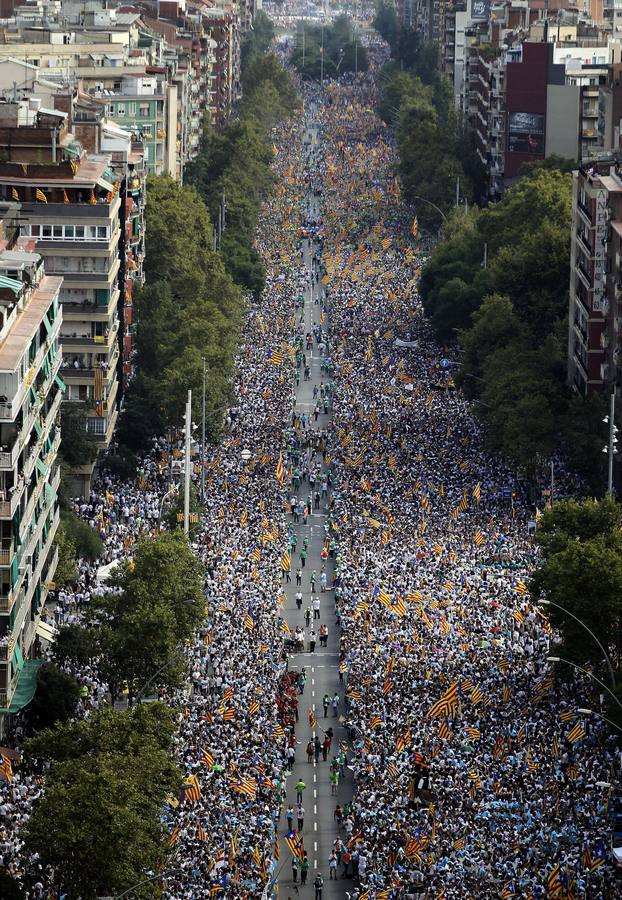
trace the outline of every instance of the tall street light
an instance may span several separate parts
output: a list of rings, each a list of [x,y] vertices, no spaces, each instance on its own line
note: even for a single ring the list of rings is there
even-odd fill
[[[598,712],[590,709],[584,708],[578,708],[577,712],[584,715],[591,715],[596,717],[605,721],[622,733],[622,728],[612,720]]]
[[[618,698],[610,688],[588,670],[571,661],[555,656],[548,656],[546,660],[553,663],[557,663],[561,662],[571,666],[580,671],[601,686],[612,698],[620,709],[622,712],[622,704]]]

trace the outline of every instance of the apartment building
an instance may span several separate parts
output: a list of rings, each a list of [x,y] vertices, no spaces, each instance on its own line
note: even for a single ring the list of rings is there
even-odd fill
[[[109,117],[143,144],[145,162],[148,174],[168,174],[175,177],[177,170],[177,86],[168,82],[166,68],[148,67],[148,71],[123,75],[117,89],[107,89],[96,83],[82,78],[82,84],[95,98],[103,101]]]
[[[5,218],[0,227],[0,289],[0,734],[6,714],[16,713],[31,700],[35,690],[37,669],[41,662],[37,657],[37,635],[49,636],[46,625],[40,621],[41,611],[53,581],[59,553],[53,542],[59,522],[58,491],[60,472],[57,457],[60,442],[59,411],[64,384],[60,375],[61,357],[59,342],[62,323],[62,308],[59,301],[62,278],[45,274],[41,254],[24,250],[24,243],[17,240],[17,225]]]
[[[119,309],[120,323],[119,328],[123,378],[119,386],[120,396],[128,384],[134,372],[133,357],[135,325],[133,315],[133,290],[144,282],[145,234],[146,175],[147,171],[143,143],[132,140],[132,135],[105,117],[106,104],[91,97],[79,94],[73,105],[73,133],[87,151],[97,154],[104,154],[110,161],[110,168],[116,181],[120,184],[119,193],[121,205],[120,219],[124,226],[120,230],[119,249],[120,266],[119,273],[119,284],[120,288]]]
[[[108,447],[117,418],[118,368],[120,373],[120,259],[119,246],[122,227],[120,183],[111,170],[109,156],[88,156],[68,127],[68,113],[41,108],[37,99],[0,106],[0,141],[6,149],[7,161],[0,163],[0,196],[15,203],[23,236],[32,239],[44,260],[46,274],[63,276],[60,300],[63,306],[63,324],[61,336],[63,347],[62,375],[67,385],[67,400],[85,402],[89,410],[88,429],[96,435],[100,448]]]
[[[586,397],[596,392],[607,390],[618,381],[621,326],[622,321],[622,171],[615,155],[605,159],[580,166],[573,176],[573,206],[569,302],[568,381],[579,394]]]

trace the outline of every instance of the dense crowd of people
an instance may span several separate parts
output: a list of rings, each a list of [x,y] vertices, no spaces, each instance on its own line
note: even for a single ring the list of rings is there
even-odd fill
[[[589,681],[557,679],[546,660],[552,631],[544,614],[530,602],[525,585],[535,554],[527,533],[527,511],[512,500],[514,474],[484,448],[481,432],[422,316],[416,275],[430,248],[403,219],[390,136],[373,112],[376,96],[371,75],[328,83],[321,97],[317,87],[305,87],[306,108],[320,118],[322,141],[310,164],[303,119],[288,122],[275,137],[278,187],[262,213],[257,246],[266,267],[266,289],[250,311],[238,360],[236,401],[224,441],[205,459],[207,488],[202,528],[192,544],[205,563],[209,616],[188,651],[190,683],[176,699],[181,708],[175,754],[190,787],[162,811],[172,852],[163,895],[170,900],[258,897],[278,878],[278,832],[288,760],[293,757],[299,684],[287,676],[281,610],[292,519],[325,507],[327,552],[336,557],[334,586],[345,692],[344,716],[351,736],[347,752],[355,783],[354,802],[339,817],[340,832],[328,877],[356,873],[358,898],[574,897],[613,900],[620,892],[606,853],[608,788],[619,771],[619,745],[611,731],[578,709],[598,704]],[[101,565],[129,555],[138,536],[157,532],[168,476],[161,463],[167,447],[158,441],[131,485],[106,473],[77,513],[99,531],[105,547]],[[316,411],[295,410],[294,379],[305,376],[308,337],[299,330],[298,305],[310,279],[322,280],[329,299],[324,326],[309,337],[321,350],[326,377]],[[8,872],[22,873],[20,829],[43,786],[41,778],[17,772],[11,784],[0,783],[0,848]],[[82,564],[76,585],[57,594],[51,617],[57,625],[79,622],[93,594],[109,589],[97,579],[97,567]],[[92,670],[75,673],[85,688],[82,714],[107,698],[107,688]],[[312,231],[323,251],[308,270],[301,263],[301,247]],[[322,215],[311,216],[304,201],[310,194],[321,199]],[[317,573],[318,593],[327,588],[326,573]],[[30,896],[44,896],[43,874]]]
[[[366,860],[358,896],[504,897],[567,897],[614,898],[620,890],[604,848],[608,838],[607,801],[619,768],[619,741],[602,720],[577,712],[581,708],[600,709],[598,696],[589,680],[558,680],[547,659],[552,630],[544,614],[530,602],[525,585],[535,552],[528,538],[527,511],[512,500],[515,486],[511,469],[485,451],[480,430],[464,398],[455,388],[441,348],[433,340],[416,293],[417,271],[429,250],[421,240],[405,240],[409,222],[396,223],[396,187],[392,182],[393,150],[373,111],[373,86],[365,80],[354,85],[331,85],[324,108],[324,257],[331,314],[330,325],[337,373],[333,428],[329,444],[334,482],[339,486],[333,525],[337,539],[336,597],[343,634],[343,666],[347,674],[347,720],[355,750],[354,847],[360,847]]]

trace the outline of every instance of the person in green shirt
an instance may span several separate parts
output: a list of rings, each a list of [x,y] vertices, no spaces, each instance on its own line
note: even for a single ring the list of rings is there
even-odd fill
[[[306,784],[301,779],[295,784],[296,793],[296,797],[297,803],[301,803],[303,798],[303,793],[306,788]]]
[[[301,884],[306,884],[309,867],[309,862],[308,857],[305,851],[304,858],[299,865],[301,876]]]

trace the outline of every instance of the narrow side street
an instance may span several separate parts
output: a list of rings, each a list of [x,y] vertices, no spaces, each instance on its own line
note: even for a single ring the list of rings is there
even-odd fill
[[[301,627],[305,636],[304,651],[290,654],[288,668],[305,674],[306,680],[299,701],[299,722],[296,729],[297,743],[295,762],[287,781],[287,798],[282,817],[279,880],[282,897],[289,897],[294,890],[291,853],[283,838],[288,833],[287,808],[294,809],[294,829],[297,825],[296,785],[300,778],[306,786],[303,793],[304,824],[303,828],[304,846],[309,862],[306,893],[311,895],[315,874],[321,873],[324,880],[324,898],[344,897],[348,880],[329,881],[329,860],[334,842],[340,833],[334,815],[337,804],[343,805],[351,799],[352,788],[349,770],[340,780],[336,795],[332,793],[330,778],[331,763],[347,736],[341,721],[344,711],[344,684],[339,681],[339,629],[336,624],[334,594],[332,588],[334,560],[330,555],[323,561],[322,554],[331,488],[328,484],[328,495],[321,496],[319,507],[312,510],[306,522],[291,523],[297,541],[291,562],[291,582],[284,584],[287,602],[283,615],[292,635]],[[307,429],[325,430],[332,416],[331,407],[314,421],[313,412],[322,387],[330,379],[322,369],[322,357],[314,339],[313,351],[305,351],[306,364],[310,369],[307,381],[304,377],[304,362],[296,392],[295,412],[307,417]],[[321,254],[319,243],[311,238],[303,241],[304,263],[309,275],[309,284],[304,297],[303,335],[312,334],[319,325],[324,291],[321,283],[313,283],[313,259]],[[325,761],[321,752],[316,764],[315,755],[308,761],[307,746],[317,738],[322,744],[329,729],[334,733]],[[320,484],[316,479],[313,491],[307,481],[301,484],[298,495],[301,501],[321,488],[327,468],[318,452],[313,461],[321,464]],[[321,215],[320,201],[311,191],[305,199],[309,218],[318,220]],[[317,149],[319,138],[317,125],[308,113],[305,141]],[[320,625],[329,629],[325,648],[320,645]],[[297,586],[296,571],[302,567],[302,585]],[[309,651],[313,631],[317,639],[314,652]],[[323,699],[330,696],[331,702],[325,715]],[[326,573],[326,590],[321,590],[322,571]],[[320,602],[319,616],[313,609],[314,598]],[[327,328],[329,312],[324,310],[323,328]],[[299,609],[296,600],[296,592],[302,592],[302,602]],[[306,547],[307,555],[303,565],[300,552]],[[311,711],[317,719],[317,725],[311,725]],[[316,576],[314,590],[310,587],[313,572]],[[336,694],[340,700],[335,708],[332,701]],[[343,870],[343,864],[336,869],[339,876]],[[300,872],[296,877],[300,891]],[[305,624],[310,610],[310,625]]]

